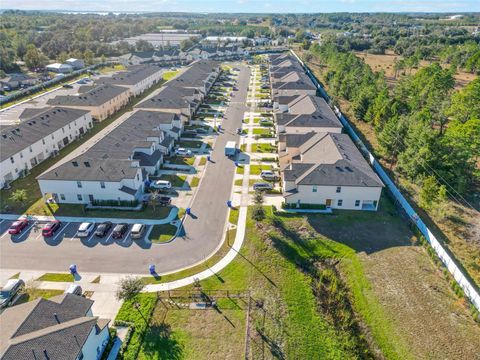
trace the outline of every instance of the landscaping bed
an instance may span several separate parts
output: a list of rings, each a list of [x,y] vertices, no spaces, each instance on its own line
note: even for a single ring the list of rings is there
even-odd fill
[[[162,243],[170,241],[176,233],[178,229],[177,227],[171,224],[162,224],[160,225],[154,225],[150,233],[149,238],[153,243]]]

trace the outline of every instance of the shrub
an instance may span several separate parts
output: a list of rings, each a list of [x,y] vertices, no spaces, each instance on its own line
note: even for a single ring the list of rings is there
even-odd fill
[[[297,208],[297,204],[291,204],[283,202],[282,204],[282,208],[285,209],[308,209],[321,210],[325,210],[326,208],[327,207],[323,204],[300,204]]]
[[[252,218],[257,221],[261,221],[265,219],[265,210],[263,207],[263,206],[257,204],[257,205],[254,206],[252,212]]]
[[[138,200],[101,200],[95,199],[91,202],[92,206],[117,207],[135,207],[139,204]]]

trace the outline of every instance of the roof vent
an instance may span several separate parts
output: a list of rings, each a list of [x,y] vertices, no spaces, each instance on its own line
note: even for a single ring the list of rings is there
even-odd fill
[[[85,164],[84,165],[87,167],[91,167],[90,163],[87,161],[83,163]]]
[[[346,166],[345,169],[350,172],[354,172],[353,171],[350,167]]]
[[[73,160],[72,164],[74,167],[78,167],[78,162],[74,161]]]
[[[336,165],[336,169],[341,172],[345,171],[341,168],[342,167],[337,166]]]
[[[56,320],[59,325],[60,323],[60,321],[58,316],[57,313],[52,314],[54,315],[55,319]]]

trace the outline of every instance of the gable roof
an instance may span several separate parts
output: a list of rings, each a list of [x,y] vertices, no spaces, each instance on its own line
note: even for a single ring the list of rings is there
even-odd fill
[[[0,127],[1,138],[0,145],[0,162],[23,150],[45,137],[87,114],[88,110],[55,107],[53,108],[34,109],[34,110],[27,109],[21,114],[27,116],[27,120],[15,125]]]
[[[130,90],[123,87],[105,84],[100,85],[96,86],[77,96],[71,95],[59,95],[54,98],[48,100],[46,104],[52,105],[75,106],[99,106],[113,99],[123,93]]]
[[[134,85],[163,70],[162,68],[157,65],[134,65],[128,67],[126,71],[120,72],[109,77],[103,77],[96,81],[96,83],[101,84],[126,85]]]
[[[51,359],[76,359],[91,331],[95,328],[99,332],[108,322],[103,321],[99,323],[97,317],[86,316],[94,301],[72,294],[63,294],[51,298],[47,300],[42,298],[6,309],[0,316],[0,323],[2,331],[0,333],[0,355],[3,360],[44,358],[46,354]]]

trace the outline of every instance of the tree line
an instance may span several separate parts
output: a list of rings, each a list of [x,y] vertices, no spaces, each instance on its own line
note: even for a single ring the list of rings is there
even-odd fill
[[[437,196],[442,197],[448,192],[467,195],[478,186],[480,178],[478,164],[480,153],[480,79],[476,78],[461,90],[454,90],[454,67],[444,69],[437,63],[421,68],[415,74],[403,76],[393,90],[388,88],[383,72],[373,72],[365,62],[350,52],[343,51],[335,44],[315,45],[310,48],[309,54],[325,69],[323,73],[325,82],[334,96],[349,101],[354,115],[358,119],[372,124],[378,139],[380,155],[394,166],[398,172],[414,182],[432,188]]]

